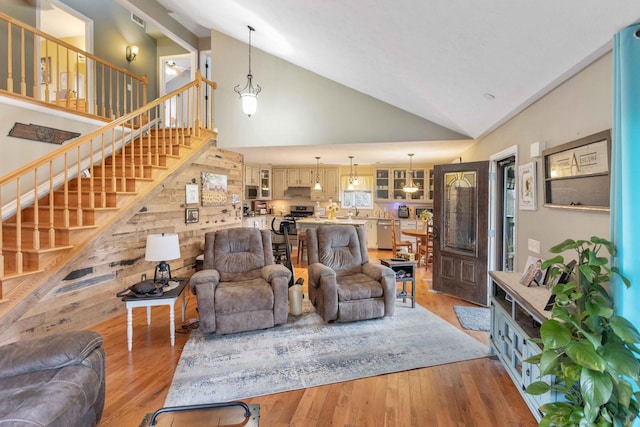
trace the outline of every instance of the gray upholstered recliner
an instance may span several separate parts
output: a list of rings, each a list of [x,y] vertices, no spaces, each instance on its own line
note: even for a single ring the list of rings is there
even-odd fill
[[[309,265],[309,297],[318,312],[325,321],[354,321],[393,315],[395,310],[396,289],[395,274],[391,269],[380,264],[370,263],[366,246],[365,230],[362,226],[344,225],[326,225],[306,231],[306,237]]]
[[[267,328],[286,323],[288,314],[288,285],[292,272],[282,264],[275,264],[274,259],[270,231],[251,228],[232,228],[205,233],[205,241],[203,269],[192,276],[190,282],[190,288],[197,297],[200,329],[207,333],[225,334]]]
[[[0,426],[11,426],[87,427],[97,425],[102,416],[105,396],[105,355],[102,345],[102,336],[92,331],[74,331],[28,340],[20,341],[0,347]]]

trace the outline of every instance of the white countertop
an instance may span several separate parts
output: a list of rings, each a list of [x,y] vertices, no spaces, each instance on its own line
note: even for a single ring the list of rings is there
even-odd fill
[[[308,225],[316,225],[339,224],[362,225],[366,225],[368,220],[366,219],[357,219],[339,218],[334,220],[330,220],[323,218],[315,219],[317,218],[305,218],[303,219],[297,219],[295,224]]]

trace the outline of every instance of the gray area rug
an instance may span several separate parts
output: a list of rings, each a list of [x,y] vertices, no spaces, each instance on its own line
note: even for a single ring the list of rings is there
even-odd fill
[[[165,404],[171,406],[227,401],[328,384],[383,374],[485,357],[489,348],[417,304],[414,309],[407,306],[397,305],[395,317],[342,324],[326,324],[314,311],[309,301],[305,298],[302,316],[290,316],[287,324],[266,330],[219,336],[215,335],[204,335],[197,329],[192,332],[180,358]]]
[[[454,306],[454,310],[463,328],[471,330],[484,331],[490,331],[490,308],[476,307]]]

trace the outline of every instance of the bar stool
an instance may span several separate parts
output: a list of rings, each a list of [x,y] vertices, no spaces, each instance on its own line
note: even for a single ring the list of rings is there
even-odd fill
[[[306,248],[306,232],[302,232],[297,234],[297,262],[300,263],[302,262]]]

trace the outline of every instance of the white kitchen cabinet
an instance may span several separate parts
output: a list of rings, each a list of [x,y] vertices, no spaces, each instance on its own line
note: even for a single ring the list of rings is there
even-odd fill
[[[267,216],[263,215],[258,216],[250,217],[243,217],[243,227],[250,228],[255,228],[263,230],[267,228]]]
[[[272,199],[284,199],[284,193],[287,187],[287,169],[281,168],[272,168]]]
[[[245,185],[255,186],[259,185],[260,175],[260,166],[251,164],[245,164],[244,169],[244,179]]]
[[[377,219],[367,219],[367,225],[366,236],[367,248],[373,249],[377,249]]]
[[[312,187],[315,182],[315,169],[311,168],[287,168],[287,183],[288,187]]]
[[[259,170],[258,198],[260,200],[271,200],[272,193],[271,172],[271,168],[267,167],[260,167]]]
[[[316,181],[316,170],[313,171],[313,183],[311,193],[311,199],[314,201],[326,201],[330,199],[334,201],[339,201],[339,168],[322,168],[318,170],[319,181],[323,189],[319,190],[312,189]]]
[[[390,178],[392,191],[388,196],[394,200],[419,201],[426,200],[425,195],[425,185],[429,185],[426,179],[426,174],[424,169],[414,169],[410,171],[407,169],[395,168],[391,170],[391,176]],[[408,193],[402,190],[409,181],[411,181],[419,188],[415,193]]]

